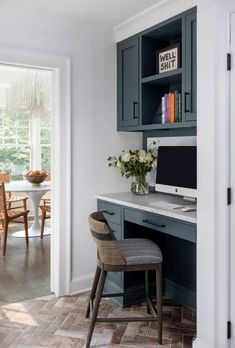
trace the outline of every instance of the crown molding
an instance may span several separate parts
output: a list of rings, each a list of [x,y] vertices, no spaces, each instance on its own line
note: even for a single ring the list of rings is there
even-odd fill
[[[118,42],[125,39],[165,20],[193,7],[197,5],[197,0],[161,0],[156,4],[133,16],[117,25],[113,28],[115,36],[115,41]]]

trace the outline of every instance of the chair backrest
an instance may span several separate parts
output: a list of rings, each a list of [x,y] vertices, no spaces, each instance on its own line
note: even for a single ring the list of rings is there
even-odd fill
[[[10,174],[6,172],[2,172],[1,174],[0,172],[0,183],[3,183],[1,182],[5,183],[9,183],[11,178],[10,179]]]
[[[116,239],[113,233],[107,223],[102,212],[95,212],[90,214],[88,219],[89,225],[93,238],[96,243],[99,255],[101,262],[107,265],[124,265],[125,261],[119,250],[117,246]]]
[[[1,183],[0,184],[0,212],[4,214],[5,218],[7,215],[7,209],[6,202],[5,187],[3,182]]]

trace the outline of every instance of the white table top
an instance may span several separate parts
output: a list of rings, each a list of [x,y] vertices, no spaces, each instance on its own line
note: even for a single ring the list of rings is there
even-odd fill
[[[150,193],[147,195],[136,195],[130,192],[123,192],[121,193],[99,194],[95,196],[95,198],[112,203],[114,203],[128,207],[150,212],[177,219],[179,220],[196,224],[197,222],[196,211],[187,212],[183,212],[180,208],[174,209],[171,204],[176,204],[180,206],[185,206],[192,203],[188,202],[177,196],[157,193]]]
[[[22,180],[20,181],[14,181],[5,184],[5,189],[6,191],[19,192],[26,192],[45,191],[45,192],[50,190],[51,189],[51,185],[49,181],[46,181],[42,183],[39,185],[34,185],[26,181]]]

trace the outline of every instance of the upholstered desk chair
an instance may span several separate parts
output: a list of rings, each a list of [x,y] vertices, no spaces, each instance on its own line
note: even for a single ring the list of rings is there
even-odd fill
[[[7,209],[17,209],[22,208],[25,210],[27,210],[27,203],[28,197],[21,196],[16,195],[12,195],[12,193],[11,192],[7,192],[6,195],[6,201]],[[0,173],[0,183],[9,183],[11,178],[9,173]],[[19,221],[17,222],[21,222],[23,221]],[[17,203],[17,205],[14,204]]]
[[[28,216],[29,210],[14,210],[16,209],[8,210],[7,208],[7,204],[5,190],[4,183],[0,183],[0,221],[3,227],[3,246],[2,253],[4,257],[6,254],[7,237],[8,233],[9,223],[14,220],[20,218],[18,217],[23,217],[24,221],[26,244],[27,245],[29,244],[28,233]]]
[[[88,318],[91,311],[91,321],[87,337],[86,348],[90,347],[93,332],[96,322],[120,322],[143,321],[154,321],[158,322],[158,342],[162,345],[162,275],[162,254],[160,249],[156,244],[149,240],[132,238],[134,239],[117,240],[105,220],[102,212],[96,212],[89,215],[89,224],[92,236],[97,246],[98,252],[96,273],[90,295],[86,316]],[[108,271],[114,272],[145,271],[145,278],[146,282],[145,286],[147,305],[147,312],[153,314],[142,317],[102,318],[97,317],[100,303],[102,297],[114,297],[126,295],[129,292],[114,294],[103,294],[103,290],[106,277]],[[157,310],[152,301],[149,290],[148,273],[149,270],[156,270],[156,294]]]

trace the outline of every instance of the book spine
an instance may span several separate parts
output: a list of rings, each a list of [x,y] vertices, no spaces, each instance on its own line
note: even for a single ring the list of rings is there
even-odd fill
[[[166,93],[164,97],[165,101],[165,123],[168,123],[168,96]]]
[[[175,90],[175,122],[179,122],[179,94],[177,90]]]
[[[169,123],[170,122],[169,115],[169,110],[170,112],[169,107],[169,94],[167,94],[166,97],[166,103],[167,107],[166,118],[167,121],[165,122]]]
[[[162,124],[165,124],[166,121],[165,116],[165,96],[163,96],[162,99]]]
[[[170,123],[174,123],[175,121],[175,97],[174,93],[169,93],[170,103]]]

